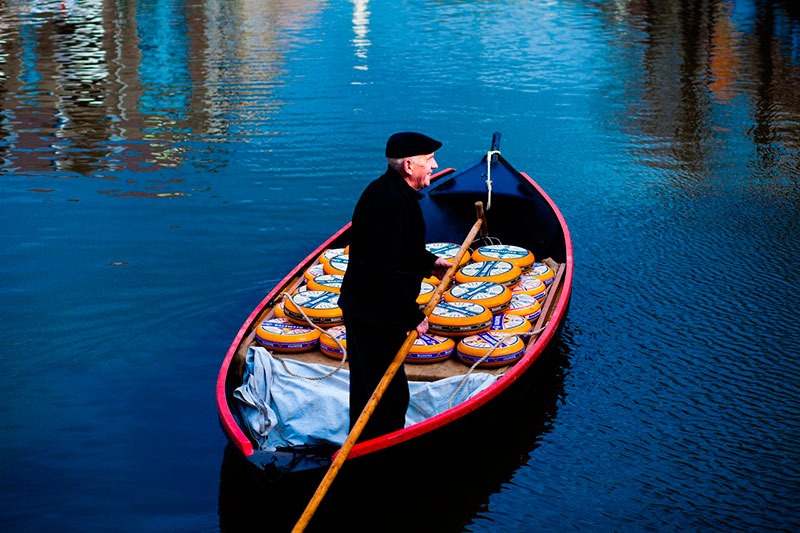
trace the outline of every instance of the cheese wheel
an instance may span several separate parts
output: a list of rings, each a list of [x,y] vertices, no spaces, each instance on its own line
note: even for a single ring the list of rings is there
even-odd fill
[[[338,306],[338,294],[327,291],[308,290],[293,296],[291,300],[286,300],[284,308],[287,318],[293,322],[303,325],[307,325],[307,321],[298,308],[302,309],[313,323],[319,326],[325,327],[339,325],[343,323],[342,311]]]
[[[500,260],[509,262],[518,266],[524,271],[528,270],[534,264],[535,258],[532,252],[524,248],[518,246],[498,244],[500,245],[493,245],[483,246],[475,250],[472,254],[472,261],[487,261]]]
[[[455,349],[455,341],[446,337],[437,335],[429,335],[425,334],[417,338],[409,350],[406,356],[406,362],[415,363],[433,363],[448,359]]]
[[[475,281],[455,285],[448,290],[444,296],[444,300],[449,302],[458,301],[469,301],[478,303],[489,309],[490,313],[495,314],[499,313],[505,310],[510,304],[512,293],[507,287],[498,283],[486,281]]]
[[[272,318],[261,323],[255,331],[257,343],[274,351],[287,353],[308,351],[316,346],[321,333],[313,327],[297,325],[284,318]]]
[[[430,331],[435,334],[455,336],[465,336],[488,330],[491,323],[492,316],[488,309],[479,304],[471,302],[440,302],[433,310],[428,318]]]
[[[342,253],[331,258],[328,263],[323,265],[323,269],[325,273],[329,274],[344,275],[346,270],[349,259],[349,254]]]
[[[282,300],[279,304],[274,307],[274,314],[275,318],[285,318],[286,314],[285,315],[284,303]]]
[[[345,253],[344,248],[330,248],[323,251],[318,258],[318,262],[324,265],[328,263],[332,257]]]
[[[456,244],[447,242],[434,242],[425,244],[427,250],[441,258],[451,261],[455,258],[460,248],[460,246]],[[468,250],[464,254],[459,264],[460,266],[470,261],[470,255]]]
[[[505,313],[519,315],[524,317],[532,323],[537,319],[541,312],[541,307],[538,300],[534,297],[526,294],[516,293],[512,295],[511,303]]]
[[[529,333],[533,328],[529,320],[520,315],[503,313],[503,314],[494,315],[492,321],[489,332],[493,332],[513,334],[518,334]]]
[[[334,274],[322,274],[324,275],[317,276],[308,281],[307,288],[310,290],[322,290],[336,293],[340,293],[341,284],[343,280],[343,276]]]
[[[470,365],[474,364],[491,351],[491,355],[477,366],[481,367],[494,367],[506,365],[521,358],[525,352],[525,344],[518,336],[512,336],[505,338],[488,332],[466,337],[459,342],[457,348],[457,356],[461,361]],[[492,350],[496,344],[497,347]]]
[[[520,283],[512,289],[512,293],[521,293],[530,295],[536,297],[540,302],[546,295],[546,286],[542,281],[542,280],[534,276],[530,273],[524,273],[521,277]]]
[[[323,265],[318,263],[308,268],[304,273],[304,276],[307,282],[308,281],[319,275],[325,274],[324,267]]]
[[[436,287],[430,283],[423,281],[421,284],[420,292],[416,300],[420,307],[427,305],[436,289]]]
[[[343,353],[342,349],[334,339],[338,339],[346,351],[346,330],[344,324],[327,329],[325,333],[321,335],[319,340],[321,352],[330,357],[341,360]]]
[[[481,261],[464,265],[456,272],[455,279],[457,283],[465,283],[473,281],[489,281],[502,284],[510,288],[518,284],[521,277],[521,269],[517,266],[509,262],[503,261]]]
[[[539,279],[546,285],[550,285],[553,281],[554,277],[554,273],[552,269],[547,265],[543,263],[535,263],[531,269],[530,274],[534,277]]]

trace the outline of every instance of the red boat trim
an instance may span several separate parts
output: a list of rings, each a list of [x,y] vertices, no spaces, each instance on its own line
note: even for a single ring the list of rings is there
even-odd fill
[[[573,269],[573,254],[571,238],[568,227],[560,211],[552,200],[531,177],[524,173],[520,173],[533,186],[552,208],[558,219],[564,234],[565,246],[565,272],[563,277],[562,294],[545,331],[527,350],[522,359],[492,385],[468,401],[462,403],[455,407],[435,416],[413,425],[377,438],[362,442],[355,445],[348,456],[349,459],[368,454],[409,440],[445,425],[474,411],[502,392],[522,375],[539,356],[552,339],[565,317],[571,293]]]
[[[237,334],[225,357],[218,376],[216,392],[219,419],[222,428],[234,444],[246,457],[254,453],[253,443],[244,433],[231,412],[226,393],[226,379],[232,360],[242,341],[253,323],[272,300],[285,286],[295,276],[308,265],[317,259],[320,253],[351,226],[349,222],[304,259],[287,275],[275,287],[260,303],[251,313]]]

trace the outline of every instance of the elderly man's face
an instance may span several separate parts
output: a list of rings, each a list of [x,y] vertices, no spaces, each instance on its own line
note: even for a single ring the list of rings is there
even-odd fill
[[[413,189],[419,190],[429,185],[432,171],[439,167],[434,157],[434,153],[429,153],[431,154],[415,156],[407,160],[406,167],[409,174],[406,180]]]

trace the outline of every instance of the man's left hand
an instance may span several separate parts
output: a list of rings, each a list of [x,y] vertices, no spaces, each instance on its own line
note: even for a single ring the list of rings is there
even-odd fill
[[[440,279],[444,277],[450,267],[452,266],[452,262],[446,260],[446,259],[439,257],[436,261],[432,270],[432,275]]]

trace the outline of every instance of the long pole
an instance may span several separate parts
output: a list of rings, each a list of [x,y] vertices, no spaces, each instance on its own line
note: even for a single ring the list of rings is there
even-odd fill
[[[414,329],[410,333],[394,358],[354,425],[300,518],[292,529],[293,533],[300,533],[304,531],[345,461],[394,376],[404,362],[406,356],[409,350],[418,337],[418,332]],[[449,284],[465,252],[473,241],[484,219],[479,218],[471,229],[460,248],[451,266],[437,287],[431,299],[423,311],[427,318],[437,304],[442,294]]]

